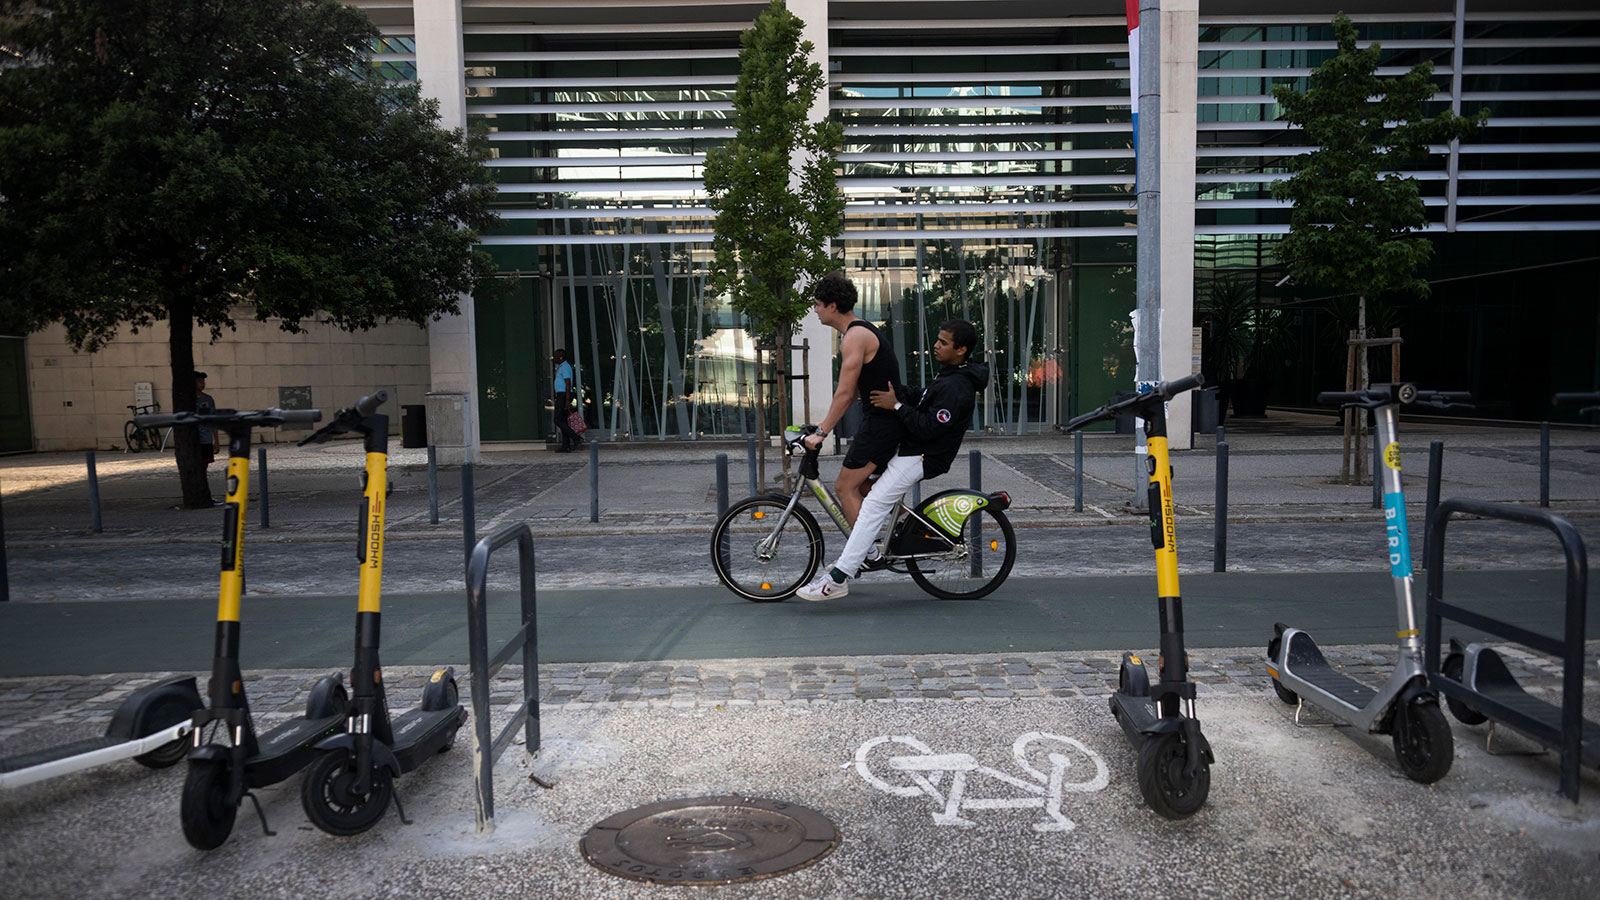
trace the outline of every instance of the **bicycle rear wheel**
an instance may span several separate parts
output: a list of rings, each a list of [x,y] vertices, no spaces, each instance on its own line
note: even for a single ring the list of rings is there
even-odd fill
[[[129,420],[125,425],[124,433],[127,451],[132,452],[139,452],[149,446],[145,430]]]
[[[807,510],[797,506],[786,520],[783,516],[788,500],[776,497],[748,498],[731,507],[717,524],[712,536],[711,551],[712,562],[720,580],[737,594],[751,601],[764,602],[784,600],[811,579],[821,564],[824,547],[820,526]]]
[[[940,599],[978,599],[991,593],[1007,578],[1014,564],[1016,552],[1013,527],[1002,511],[983,507],[973,513],[965,522],[958,547],[948,553],[934,557],[908,560],[910,576],[923,590]]]

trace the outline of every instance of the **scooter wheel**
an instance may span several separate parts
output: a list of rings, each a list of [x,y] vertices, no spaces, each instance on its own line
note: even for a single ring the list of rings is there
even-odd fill
[[[191,718],[193,712],[191,701],[178,696],[169,695],[159,700],[146,716],[147,734],[172,727]],[[174,765],[186,758],[191,745],[190,736],[185,734],[146,753],[134,757],[135,762],[152,769],[166,768]]]
[[[1478,725],[1488,720],[1486,716],[1460,700],[1447,696],[1446,703],[1454,718],[1466,725]],[[1447,678],[1458,683],[1463,683],[1464,659],[1461,654],[1449,654],[1441,665],[1441,673]]]
[[[1298,695],[1293,691],[1283,686],[1277,678],[1271,678],[1271,684],[1275,693],[1279,700],[1286,704],[1293,705],[1297,704],[1299,701]]]
[[[1203,761],[1192,777],[1183,773],[1187,763],[1187,748],[1181,735],[1172,731],[1152,736],[1140,747],[1137,764],[1137,780],[1145,802],[1153,811],[1168,819],[1184,819],[1203,808],[1209,793],[1209,765]]]
[[[191,760],[181,797],[180,809],[182,826],[185,837],[193,847],[203,850],[215,849],[225,842],[231,832],[238,807],[226,801],[229,778],[228,764],[221,760]]]
[[[352,755],[343,748],[320,753],[307,770],[302,787],[302,805],[310,821],[320,829],[330,834],[344,836],[359,834],[373,827],[386,811],[393,791],[392,781],[388,770],[380,765],[373,765],[369,792],[359,795],[352,790],[356,779],[355,763]]]
[[[1429,700],[1403,704],[1396,710],[1391,729],[1391,736],[1397,760],[1402,771],[1409,779],[1426,784],[1435,782],[1448,773],[1453,761],[1453,739],[1447,720],[1436,702]]]

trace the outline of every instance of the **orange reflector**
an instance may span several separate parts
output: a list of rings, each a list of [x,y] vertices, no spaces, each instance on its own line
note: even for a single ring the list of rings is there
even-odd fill
[[[757,511],[752,514],[753,519],[762,519],[765,514],[763,511]]]
[[[763,583],[760,587],[764,590],[771,590],[773,586],[769,583]]]
[[[991,540],[990,546],[991,550],[998,551],[998,544],[997,540]]]

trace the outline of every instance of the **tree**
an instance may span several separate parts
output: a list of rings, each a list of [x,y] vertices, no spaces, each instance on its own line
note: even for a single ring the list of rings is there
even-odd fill
[[[1291,178],[1273,184],[1274,198],[1292,201],[1290,232],[1279,245],[1278,255],[1298,284],[1322,286],[1339,294],[1355,294],[1364,320],[1365,299],[1387,291],[1426,295],[1429,285],[1414,274],[1432,255],[1432,243],[1418,232],[1428,224],[1416,180],[1396,174],[1404,166],[1427,156],[1429,145],[1462,139],[1477,130],[1487,118],[1487,108],[1468,118],[1447,111],[1425,118],[1421,105],[1435,94],[1431,62],[1421,62],[1401,77],[1378,77],[1381,49],[1377,42],[1358,50],[1356,28],[1343,12],[1332,21],[1339,52],[1314,70],[1304,93],[1284,84],[1273,89],[1284,120],[1303,128],[1314,149],[1290,158]]]
[[[332,0],[0,0],[0,247],[0,312],[31,331],[61,321],[76,349],[96,351],[128,323],[136,330],[167,321],[174,408],[194,409],[192,334],[196,325],[209,327],[213,342],[235,325],[229,311],[241,303],[293,334],[311,317],[354,332],[395,318],[422,324],[456,311],[460,293],[490,288],[494,264],[476,244],[477,231],[493,225],[492,186],[473,184],[486,153],[481,141],[439,126],[437,104],[421,98],[416,86],[384,81],[367,57],[378,32],[363,13]],[[195,430],[178,429],[177,458],[185,505],[210,505]]]
[[[795,285],[821,277],[830,267],[828,241],[842,233],[844,202],[836,184],[837,153],[843,142],[842,126],[826,119],[811,123],[808,112],[827,82],[821,66],[809,60],[814,45],[801,39],[803,22],[788,10],[783,0],[773,0],[741,36],[740,71],[734,98],[734,138],[707,154],[704,179],[711,207],[717,211],[709,289],[730,295],[734,309],[750,318],[754,335],[771,336],[786,360],[793,328],[810,309],[809,299]],[[780,364],[776,395],[781,430],[788,422],[786,366]]]

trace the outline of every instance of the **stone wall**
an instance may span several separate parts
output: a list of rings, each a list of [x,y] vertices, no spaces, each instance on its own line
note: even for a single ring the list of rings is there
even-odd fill
[[[395,392],[385,409],[391,417],[392,431],[398,434],[402,405],[423,404],[430,382],[427,330],[407,323],[393,323],[354,335],[317,322],[305,322],[303,335],[283,332],[275,320],[256,322],[247,307],[232,311],[238,327],[211,344],[208,329],[196,328],[194,338],[195,366],[208,374],[208,390],[219,407],[245,409],[280,406],[280,387],[310,387],[312,405],[327,412],[352,403],[360,396],[382,386]],[[62,326],[53,326],[26,338],[26,346],[34,447],[40,451],[122,448],[124,423],[128,420],[137,382],[152,382],[154,399],[164,411],[173,411],[166,322],[135,333],[126,327],[118,338],[95,354],[73,352]],[[257,432],[256,442],[298,440],[306,432],[270,429]]]

